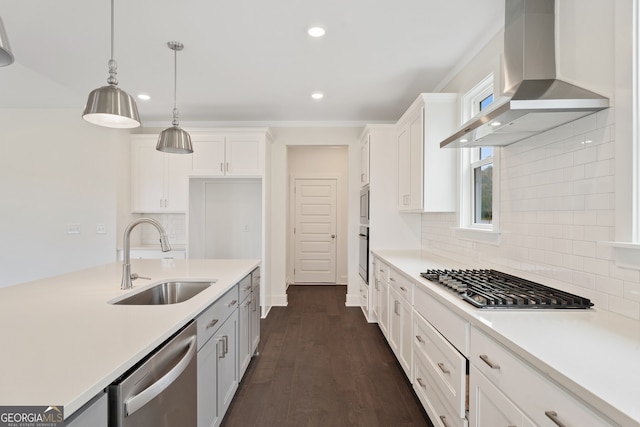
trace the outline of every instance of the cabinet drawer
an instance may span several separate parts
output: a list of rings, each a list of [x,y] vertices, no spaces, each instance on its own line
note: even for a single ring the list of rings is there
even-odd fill
[[[252,290],[256,291],[260,286],[260,282],[261,276],[259,267],[258,267],[252,271],[251,276],[252,286]]]
[[[227,292],[196,318],[197,324],[197,329],[198,349],[200,349],[215,333],[224,322],[233,312],[238,306],[238,283]]]
[[[369,299],[368,297],[369,293],[369,289],[367,285],[361,279],[360,284],[360,300],[361,306],[366,313],[368,313],[369,309]]]
[[[252,279],[251,274],[250,274],[245,277],[238,283],[239,289],[239,296],[238,300],[239,300],[241,304],[251,293],[252,289]]]
[[[437,388],[433,386],[436,380],[429,375],[428,363],[419,353],[414,355],[413,362],[413,369],[414,375],[413,388],[435,427],[468,427],[468,423],[466,418],[457,416],[451,411],[449,407],[440,400],[440,394]]]
[[[389,281],[389,266],[378,258],[376,258],[374,263],[375,275],[379,280],[382,280],[388,283]]]
[[[389,271],[389,283],[391,287],[397,291],[401,298],[402,298],[410,304],[413,304],[413,288],[414,286],[412,282],[404,276],[391,268]]]
[[[465,356],[469,356],[469,338],[470,324],[452,312],[433,298],[427,294],[425,290],[421,289],[421,285],[416,285],[414,292],[414,309],[421,315],[438,331],[461,353]]]
[[[516,356],[503,346],[473,327],[471,334],[471,351],[470,360],[476,367],[529,417],[537,424],[543,426],[550,426],[563,425],[567,427],[579,427],[583,426],[598,427],[611,426],[615,425],[586,405],[577,397],[561,388],[541,373]],[[557,421],[551,421],[554,417]]]
[[[427,363],[424,368],[429,370],[430,376],[435,379],[435,385],[440,391],[443,398],[460,418],[464,418],[468,405],[466,401],[466,369],[467,359],[463,356],[436,330],[419,314],[414,313],[414,328],[413,335],[414,351],[422,356]]]

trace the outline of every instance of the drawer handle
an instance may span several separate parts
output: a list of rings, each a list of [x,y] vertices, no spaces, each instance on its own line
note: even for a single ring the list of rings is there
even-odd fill
[[[423,382],[422,378],[417,378],[416,380],[418,383],[420,387],[426,388],[426,384]]]
[[[405,292],[407,292],[407,289],[405,287],[401,286],[400,285],[400,289]]]
[[[237,302],[237,300],[235,299],[231,301],[228,305],[228,307],[230,307],[234,306]]]
[[[450,371],[445,367],[444,363],[437,363],[437,364],[441,371],[445,374],[450,374]]]
[[[445,427],[449,427],[449,425],[446,420],[446,416],[443,415],[439,416],[439,417],[442,423]]]
[[[559,427],[566,427],[566,425],[559,420],[557,412],[553,411],[545,411],[545,415],[555,424]]]
[[[245,303],[245,307],[249,307],[251,305],[252,301],[250,300]]]
[[[479,355],[479,358],[484,362],[492,369],[500,369],[500,367],[498,364],[492,363],[489,359],[487,355]]]
[[[392,277],[391,276],[389,280],[392,282],[395,282],[395,279]]]
[[[421,343],[424,343],[425,342],[421,336],[420,335],[416,335],[416,340]]]
[[[244,288],[243,287],[243,291],[247,291],[251,290],[252,286],[251,285]]]
[[[218,323],[219,319],[214,319],[206,326],[206,330],[207,330],[213,327]]]
[[[394,301],[395,304],[394,309],[394,313],[399,316],[400,314],[398,310],[399,302],[399,301],[395,300],[397,301]]]

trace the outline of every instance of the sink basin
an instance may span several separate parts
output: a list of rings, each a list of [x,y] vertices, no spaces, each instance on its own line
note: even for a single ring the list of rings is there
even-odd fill
[[[198,294],[212,285],[216,281],[209,281],[205,282],[197,281],[171,281],[160,283],[145,290],[111,303],[118,305],[159,305],[174,304],[186,301]]]

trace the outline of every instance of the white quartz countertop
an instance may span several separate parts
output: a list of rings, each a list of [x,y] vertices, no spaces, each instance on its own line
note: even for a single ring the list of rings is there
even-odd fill
[[[120,291],[122,263],[113,263],[72,273],[0,289],[0,405],[62,405],[65,419],[192,319],[260,264],[260,260],[132,260],[132,271],[152,280],[137,279],[134,283],[134,290]],[[162,281],[180,279],[216,281],[213,285],[189,300],[178,304],[155,306],[113,305],[108,302],[130,292],[135,292]]]
[[[430,268],[477,268],[482,267],[466,265],[425,252],[373,250],[374,254],[405,275],[454,312],[508,348],[554,381],[572,392],[622,426],[640,426],[640,322],[596,308],[587,310],[484,310],[476,308],[461,299],[451,291],[420,277],[420,273]]]

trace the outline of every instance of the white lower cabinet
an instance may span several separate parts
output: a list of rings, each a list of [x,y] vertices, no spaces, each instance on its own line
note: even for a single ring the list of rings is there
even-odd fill
[[[466,418],[461,418],[456,414],[452,410],[442,399],[442,394],[435,384],[437,383],[437,379],[433,378],[428,367],[429,362],[420,354],[415,354],[413,360],[413,370],[414,374],[413,381],[413,388],[433,424],[438,427],[467,427],[468,423]],[[486,427],[498,427],[493,425],[487,425]]]
[[[469,425],[473,427],[496,426],[523,427],[534,427],[535,425],[526,415],[493,384],[472,364],[470,368],[470,392]]]
[[[540,426],[591,427],[609,427],[617,425],[583,403],[580,399],[561,388],[537,370],[503,346],[476,328],[472,328],[470,347],[471,351],[470,358],[471,365],[499,390],[535,424]],[[482,414],[482,407],[478,407],[478,391],[472,388],[470,398],[475,405],[471,410],[476,418],[478,413]],[[473,383],[477,385],[478,379],[472,379]]]
[[[68,427],[108,427],[108,398],[106,392],[102,392],[85,405],[65,421],[64,425]]]
[[[411,372],[412,366],[412,308],[410,303],[405,299],[391,286],[389,290],[389,330],[388,337],[389,343],[397,358],[404,370],[408,378],[412,378]]]

